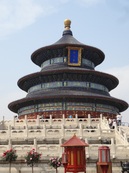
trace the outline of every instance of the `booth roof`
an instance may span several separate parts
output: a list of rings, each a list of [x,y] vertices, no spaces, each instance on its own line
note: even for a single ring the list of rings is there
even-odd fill
[[[89,145],[80,139],[75,135],[73,137],[68,140],[63,144],[62,143],[61,147],[71,147],[75,146],[76,147],[80,146],[84,147],[88,147]]]

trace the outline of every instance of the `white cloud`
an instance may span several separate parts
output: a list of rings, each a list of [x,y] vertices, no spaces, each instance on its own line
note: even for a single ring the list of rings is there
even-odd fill
[[[24,28],[34,23],[38,17],[46,15],[51,13],[54,12],[54,8],[52,6],[41,4],[35,1],[31,0],[12,0],[14,1],[6,0],[1,0],[0,3],[0,38],[3,38],[3,36],[6,36],[16,31]]]
[[[37,0],[38,1],[30,0],[0,0],[0,39],[8,35],[24,28],[34,23],[38,18],[42,16],[43,17],[50,14],[54,13],[59,10],[61,5],[64,4],[66,4],[70,2],[70,0],[56,0],[52,1],[48,0],[41,0],[43,1]],[[103,2],[106,0],[75,0],[81,5],[87,5],[85,6],[93,5],[97,4],[101,2]]]

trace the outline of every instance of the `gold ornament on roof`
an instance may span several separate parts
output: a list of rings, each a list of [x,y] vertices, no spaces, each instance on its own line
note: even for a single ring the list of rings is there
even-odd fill
[[[65,28],[66,30],[70,30],[71,20],[67,19],[65,19],[64,22]]]

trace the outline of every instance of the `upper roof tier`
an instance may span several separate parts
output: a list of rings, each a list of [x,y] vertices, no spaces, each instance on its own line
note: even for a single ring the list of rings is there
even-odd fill
[[[70,27],[71,21],[68,19],[67,18],[64,22],[65,30],[63,31],[62,38],[61,38],[55,43],[54,44],[54,45],[61,44],[72,44],[81,45],[85,45],[74,38],[71,29],[70,31]]]
[[[104,53],[99,49],[91,46],[86,45],[80,42],[76,39],[74,38],[71,29],[70,31],[70,27],[71,21],[68,19],[67,18],[64,22],[65,29],[64,30],[62,36],[58,41],[51,45],[43,47],[35,51],[31,56],[32,61],[37,65],[41,67],[41,64],[45,61],[52,58],[56,57],[56,51],[54,50],[60,49],[60,56],[67,56],[67,51],[68,53],[67,47],[70,46],[77,47],[81,47],[82,49],[82,56],[86,56],[84,55],[86,54],[87,59],[93,62],[95,66],[96,66],[102,63],[105,57]],[[62,50],[64,51],[61,51]],[[58,54],[59,56],[59,53]]]

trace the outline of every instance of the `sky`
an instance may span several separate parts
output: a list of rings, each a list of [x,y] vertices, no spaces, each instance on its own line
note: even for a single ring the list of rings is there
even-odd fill
[[[40,71],[40,68],[31,61],[31,54],[37,49],[54,43],[62,37],[62,33],[64,29],[64,19],[71,19],[71,29],[75,38],[85,44],[98,48],[103,51],[105,55],[105,59],[95,70],[111,74],[119,79],[119,84],[115,89],[110,92],[111,96],[121,99],[129,103],[129,27],[129,0],[12,0],[14,1],[6,0],[0,0],[0,62],[1,66],[0,71],[0,77],[1,81],[0,88],[0,119],[10,120],[16,115],[8,109],[8,103],[24,97],[28,94],[21,90],[17,85],[17,81],[22,77],[29,74]],[[123,122],[129,122],[129,109],[121,113],[122,115]]]

